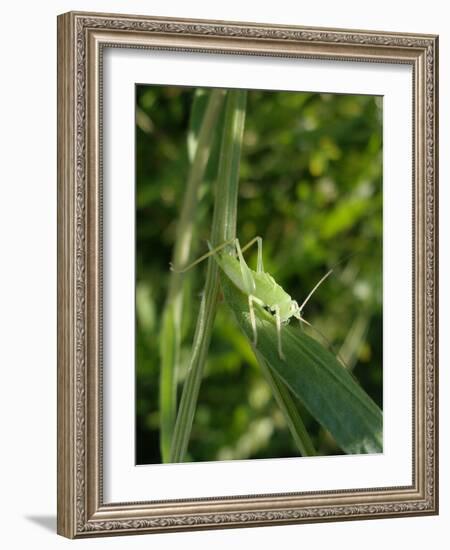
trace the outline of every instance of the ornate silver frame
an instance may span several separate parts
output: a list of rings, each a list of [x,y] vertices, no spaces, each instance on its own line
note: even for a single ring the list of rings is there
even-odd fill
[[[438,40],[437,36],[326,29],[72,12],[58,16],[58,533],[71,538],[93,536],[358,519],[438,514],[438,468],[437,367],[438,363],[437,258],[437,198],[437,114]],[[102,498],[102,336],[101,332],[102,266],[101,228],[101,108],[99,92],[101,85],[102,49],[105,45],[187,51],[315,58],[410,64],[413,69],[413,144],[413,254],[414,266],[413,365],[413,482],[412,486],[305,493],[151,502],[135,503],[104,504]]]

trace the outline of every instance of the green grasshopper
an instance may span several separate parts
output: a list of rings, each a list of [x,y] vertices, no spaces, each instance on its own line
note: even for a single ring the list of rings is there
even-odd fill
[[[282,348],[281,333],[282,325],[287,325],[293,316],[301,322],[311,326],[302,316],[302,311],[316,290],[334,270],[327,272],[314,287],[300,306],[275,280],[270,274],[264,271],[262,256],[262,238],[258,236],[241,248],[237,238],[223,243],[213,249],[208,241],[209,252],[205,254],[183,269],[177,269],[171,266],[171,270],[179,272],[185,272],[209,257],[213,256],[222,271],[242,293],[248,296],[248,301],[250,320],[253,332],[253,345],[257,346],[257,331],[254,304],[258,304],[274,316],[277,329],[278,355],[284,360]],[[257,267],[256,271],[249,268],[242,254],[256,243],[257,245]],[[230,245],[234,246],[236,255],[231,255],[222,251]]]

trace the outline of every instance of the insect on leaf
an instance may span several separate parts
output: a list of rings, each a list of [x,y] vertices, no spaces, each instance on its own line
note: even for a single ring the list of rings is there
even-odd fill
[[[270,369],[284,382],[322,426],[330,432],[343,451],[349,454],[382,452],[382,412],[351,374],[340,364],[332,353],[294,324],[283,326],[281,331],[284,359],[280,358],[277,346],[277,332],[273,316],[256,304],[255,308],[258,336],[257,352],[262,355]],[[226,301],[233,312],[239,325],[252,343],[253,335],[249,314],[247,297],[222,273],[221,283]]]

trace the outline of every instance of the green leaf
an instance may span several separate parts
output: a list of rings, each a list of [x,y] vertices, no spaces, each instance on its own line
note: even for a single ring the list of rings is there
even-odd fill
[[[190,257],[194,230],[199,217],[196,213],[199,201],[199,188],[204,178],[213,140],[225,97],[225,91],[216,89],[210,93],[202,95],[201,110],[199,106],[199,99],[194,100],[194,109],[196,113],[192,121],[192,132],[196,134],[195,145],[191,145],[192,153],[192,160],[188,176],[179,219],[177,223],[177,233],[172,254],[172,263],[179,266],[186,264]],[[169,287],[162,319],[160,342],[160,448],[163,462],[169,462],[171,444],[176,416],[177,378],[177,370],[179,361],[183,318],[183,308],[185,288],[185,274],[171,272],[169,279]]]
[[[225,90],[219,89],[208,89],[200,88],[195,91],[194,99],[191,107],[187,137],[187,146],[189,162],[193,165],[207,113],[208,104],[213,96],[222,96],[222,102],[225,95]],[[214,132],[210,135],[208,140],[209,154],[207,163],[204,170],[200,192],[210,193],[217,177],[218,166],[220,158],[221,142],[221,133],[219,129],[223,128],[225,109],[221,108],[214,125]]]
[[[351,454],[364,453],[382,453],[382,412],[354,378],[337,360],[334,355],[297,326],[282,326],[282,347],[285,360],[281,359],[278,353],[276,325],[273,317],[261,307],[255,306],[258,340],[256,354],[262,356],[274,374],[280,378],[297,397],[324,428],[330,432],[344,452]],[[236,318],[239,325],[251,342],[253,335],[249,317],[247,297],[238,290],[225,275],[221,273],[221,283],[225,298]]]
[[[291,434],[302,456],[314,456],[317,454],[296,405],[293,397],[283,381],[271,370],[261,353],[254,349],[255,354],[259,365],[272,391],[274,397],[285,419]]]
[[[236,231],[237,203],[239,180],[239,164],[245,119],[247,91],[232,90],[227,93],[225,105],[225,117],[222,136],[218,176],[211,232],[211,241],[213,245],[235,237]],[[198,396],[210,342],[217,306],[217,301],[220,288],[217,263],[211,257],[208,262],[205,286],[196,325],[190,360],[177,414],[170,451],[170,462],[182,462],[186,454],[197,404]]]
[[[168,304],[163,312],[162,321],[160,343],[160,371],[159,392],[160,414],[160,449],[163,462],[167,461],[176,414],[176,368],[178,361],[180,342],[180,333],[177,321],[178,315],[174,306],[180,304]]]
[[[200,88],[195,91],[194,98],[191,106],[187,139],[188,154],[189,160],[192,163],[195,157],[199,136],[208,102],[209,96],[207,90]]]

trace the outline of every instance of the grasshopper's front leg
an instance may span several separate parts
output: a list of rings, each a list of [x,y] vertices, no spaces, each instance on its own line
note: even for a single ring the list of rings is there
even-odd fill
[[[285,357],[282,351],[281,332],[281,323],[280,308],[277,304],[274,308],[275,312],[274,314],[276,322],[277,331],[278,349],[279,357],[283,360],[285,360]]]
[[[253,343],[255,347],[257,344],[257,334],[256,319],[253,304],[255,303],[263,307],[264,307],[264,302],[258,298],[251,294],[249,294],[248,299],[249,311],[250,315],[250,319],[253,332]]]
[[[265,306],[264,302],[255,296],[250,294],[248,297],[249,311],[250,315],[250,319],[253,332],[253,343],[255,347],[257,344],[257,333],[256,320],[253,303],[255,303],[263,307]],[[281,359],[285,361],[285,357],[282,350],[281,333],[282,326],[281,325],[281,319],[279,306],[278,305],[273,309],[275,310],[274,315],[276,323],[277,331],[278,352]]]

